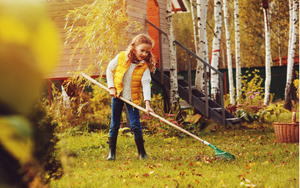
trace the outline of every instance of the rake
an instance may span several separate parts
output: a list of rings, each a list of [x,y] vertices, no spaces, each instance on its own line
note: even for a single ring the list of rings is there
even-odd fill
[[[154,113],[150,112],[149,114],[158,119],[162,121],[176,129],[184,133],[209,146],[215,150],[215,153],[216,157],[220,159],[233,160],[235,159],[235,156],[231,154],[221,150],[216,147],[208,142],[183,129],[181,127],[177,126],[174,124],[165,119]],[[82,76],[96,85],[109,92],[109,89],[103,85],[98,82],[87,75],[83,73],[81,73]],[[119,98],[125,102],[129,104],[138,109],[147,113],[146,109],[139,106],[126,99],[121,96]]]

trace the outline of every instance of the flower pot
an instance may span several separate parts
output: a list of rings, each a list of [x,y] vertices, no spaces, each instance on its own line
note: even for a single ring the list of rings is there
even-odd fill
[[[293,117],[292,119],[293,123],[281,123],[279,122],[273,123],[274,129],[275,134],[277,142],[282,143],[298,143],[299,141],[299,122],[295,122],[295,116],[293,112]]]

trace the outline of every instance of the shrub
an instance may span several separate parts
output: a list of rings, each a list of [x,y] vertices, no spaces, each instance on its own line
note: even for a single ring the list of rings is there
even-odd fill
[[[182,128],[194,134],[198,135],[200,131],[206,127],[210,122],[199,114],[194,114],[193,109],[182,110],[178,108],[178,109],[173,111],[173,113],[168,112],[164,112],[163,103],[163,98],[160,94],[156,95],[154,94],[151,101],[151,108],[154,110],[156,114],[169,121],[177,126]],[[146,134],[158,134],[164,137],[186,137],[186,135],[180,131],[163,122],[163,121],[153,117],[154,116],[149,116],[145,113],[141,111],[141,121],[143,124],[147,124]]]
[[[63,172],[62,165],[58,157],[58,151],[56,146],[59,141],[58,137],[56,136],[55,131],[58,125],[57,123],[53,123],[53,116],[46,111],[45,106],[42,102],[38,102],[35,106],[32,114],[29,119],[32,123],[34,132],[33,138],[35,145],[33,154],[43,169],[41,176],[43,180],[47,183],[53,178],[58,179],[62,177]]]
[[[300,72],[296,71],[296,78],[298,78],[293,81],[295,82],[293,82],[296,89],[297,98],[299,99],[299,73]]]
[[[250,123],[254,122],[252,121],[257,121],[261,123],[271,123],[280,121],[283,122],[290,122],[291,120],[291,112],[285,109],[284,109],[282,104],[278,103],[279,104],[271,104],[268,106],[263,106],[263,105],[258,107],[245,104],[239,104],[236,112],[236,116]]]
[[[290,122],[291,120],[291,112],[285,109],[282,104],[271,104],[264,109],[260,110],[257,114],[260,122],[264,121],[265,122],[271,122],[269,123],[280,121]],[[286,116],[288,118],[283,118]]]
[[[245,104],[244,103],[248,102],[252,105],[257,105],[261,102],[259,101],[263,101],[264,93],[264,88],[262,87],[261,86],[263,80],[257,73],[260,71],[256,69],[253,72],[252,70],[252,74],[247,71],[246,70],[246,75],[244,75],[243,74],[241,84],[242,82],[242,87],[243,97],[240,97],[240,99],[239,103]]]
[[[87,93],[82,89],[77,96],[72,97],[70,100],[70,105],[66,105],[65,99],[64,98],[57,88],[53,87],[53,93],[52,91],[53,99],[52,106],[48,106],[49,110],[48,112],[54,116],[54,122],[58,123],[60,132],[66,129],[76,127],[80,131],[86,130],[93,131],[101,129],[107,130],[109,127],[111,115],[110,112],[111,111],[110,102],[111,98],[108,92],[102,89],[100,89],[95,85],[91,85],[92,92]],[[88,83],[81,83],[82,88],[86,88]],[[104,79],[99,79],[98,82],[104,83]]]

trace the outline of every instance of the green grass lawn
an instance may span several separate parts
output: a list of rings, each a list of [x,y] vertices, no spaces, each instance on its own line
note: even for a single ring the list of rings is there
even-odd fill
[[[89,188],[98,187],[118,188],[127,187],[129,188],[140,187],[232,187],[299,187],[299,144],[283,144],[277,143],[272,128],[264,130],[255,130],[251,129],[237,130],[229,130],[223,129],[211,133],[209,132],[201,133],[199,137],[209,142],[222,150],[235,155],[236,159],[232,161],[219,160],[215,158],[215,153],[213,149],[190,137],[180,139],[176,138],[164,138],[158,135],[150,136],[145,135],[145,147],[149,160],[138,161],[137,151],[133,137],[119,134],[117,145],[117,157],[116,161],[106,161],[108,151],[107,134],[100,133],[91,133],[75,136],[69,136],[65,133],[61,138],[60,146],[65,150],[74,152],[77,156],[75,157],[68,157],[68,155],[62,155],[62,159],[65,171],[64,176],[59,180],[53,180],[50,184],[51,187],[85,187]]]

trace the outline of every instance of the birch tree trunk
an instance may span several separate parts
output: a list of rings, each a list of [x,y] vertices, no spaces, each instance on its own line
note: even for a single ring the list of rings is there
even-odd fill
[[[219,61],[220,46],[220,42],[222,26],[221,7],[221,0],[215,0],[214,3],[214,11],[215,25],[214,29],[215,33],[213,39],[212,57],[212,61],[211,65],[215,68],[218,69]],[[215,71],[211,71],[211,95],[213,100],[215,100],[217,99],[217,95],[219,91],[219,79],[218,75]],[[219,96],[222,97],[224,96]]]
[[[234,4],[235,10],[234,14],[235,26],[235,51],[236,57],[235,55],[236,67],[236,91],[237,101],[239,102],[240,97],[241,93],[241,67],[240,50],[240,40],[239,23],[239,9],[238,0],[234,0]]]
[[[167,31],[169,47],[170,63],[170,100],[172,107],[172,109],[176,109],[179,104],[178,86],[177,77],[177,66],[176,49],[173,32],[172,25],[172,2],[171,0],[167,0],[166,3],[166,11],[167,27]]]
[[[265,65],[266,74],[265,87],[264,105],[269,105],[270,99],[270,92],[271,74],[271,64],[270,66],[271,60],[271,56],[270,39],[270,33],[268,21],[268,9],[263,9],[264,14],[265,28]]]
[[[235,104],[234,95],[235,97],[234,90],[233,74],[232,69],[232,57],[231,50],[230,35],[229,30],[228,15],[227,0],[223,0],[223,5],[224,19],[225,29],[226,39],[227,57],[228,70],[229,84],[230,104],[235,105]]]
[[[220,46],[223,46],[219,48],[222,48],[221,52],[222,50],[222,66],[225,70],[226,66],[225,57],[225,52],[224,54],[225,50],[225,45],[223,41],[222,42],[222,37],[221,39],[222,43],[221,41]]]
[[[278,24],[278,48],[279,62],[279,66],[282,66],[281,49],[281,45],[280,34],[280,24]]]
[[[288,52],[288,58],[287,62],[291,61],[289,60],[290,56],[289,54],[292,52],[290,52],[291,50],[292,38],[293,24],[292,25],[293,17],[293,0],[289,0],[289,37]]]
[[[207,14],[208,0],[197,0],[197,9],[200,8],[198,16],[198,26],[200,29],[200,33],[199,31],[200,37],[200,58],[209,63],[208,52],[207,35],[206,26]],[[205,68],[204,67],[202,63],[201,68],[200,73],[199,73],[202,79],[202,84],[201,82],[202,90],[203,92],[204,90],[204,84],[208,84],[208,82],[206,83],[204,79],[204,71],[208,71],[203,69]],[[202,19],[199,19],[199,15],[200,13],[200,18]],[[201,1],[201,6],[200,4]]]
[[[281,51],[281,42],[280,35],[281,37],[280,30],[280,25],[278,22],[278,48],[279,62],[279,66],[282,66],[282,62]],[[278,13],[280,9],[280,3],[278,3],[278,11],[277,9]]]
[[[195,9],[193,5],[193,0],[189,0],[191,8],[191,12],[193,24],[194,41],[195,49],[197,55],[198,55],[199,47],[197,37],[197,32],[196,19],[195,15],[194,10]]]
[[[205,20],[203,20],[204,29],[206,30],[204,30],[205,38],[204,36],[205,41],[205,45],[204,43],[206,53],[205,54],[205,59],[207,62],[208,63],[210,62],[210,58],[208,48],[207,34],[207,30],[206,25],[207,20],[208,4],[208,0],[202,0],[203,6],[202,10],[204,9],[205,12],[202,13],[204,14],[203,17],[205,16]],[[209,72],[210,68],[209,70],[208,66],[206,71]]]
[[[195,83],[196,87],[199,91],[203,91],[203,78],[204,80],[203,73],[203,63],[198,60],[197,61],[196,74]],[[201,32],[200,34],[201,22],[201,0],[197,0],[197,27],[198,35],[196,51],[198,56],[201,57],[200,52],[200,45],[201,39],[200,41]]]
[[[290,7],[292,7],[292,11],[289,12],[293,12],[289,16],[293,18],[291,19],[290,20],[290,25],[292,25],[293,26],[289,28],[291,28],[292,32],[290,32],[291,35],[289,36],[290,38],[291,45],[289,45],[290,49],[289,50],[288,58],[287,71],[287,75],[285,91],[285,102],[284,106],[287,110],[291,110],[292,106],[291,93],[291,87],[293,76],[294,57],[296,48],[296,40],[298,24],[298,16],[297,12],[298,8],[298,0],[293,0],[293,5],[291,5],[291,0],[290,3]]]

